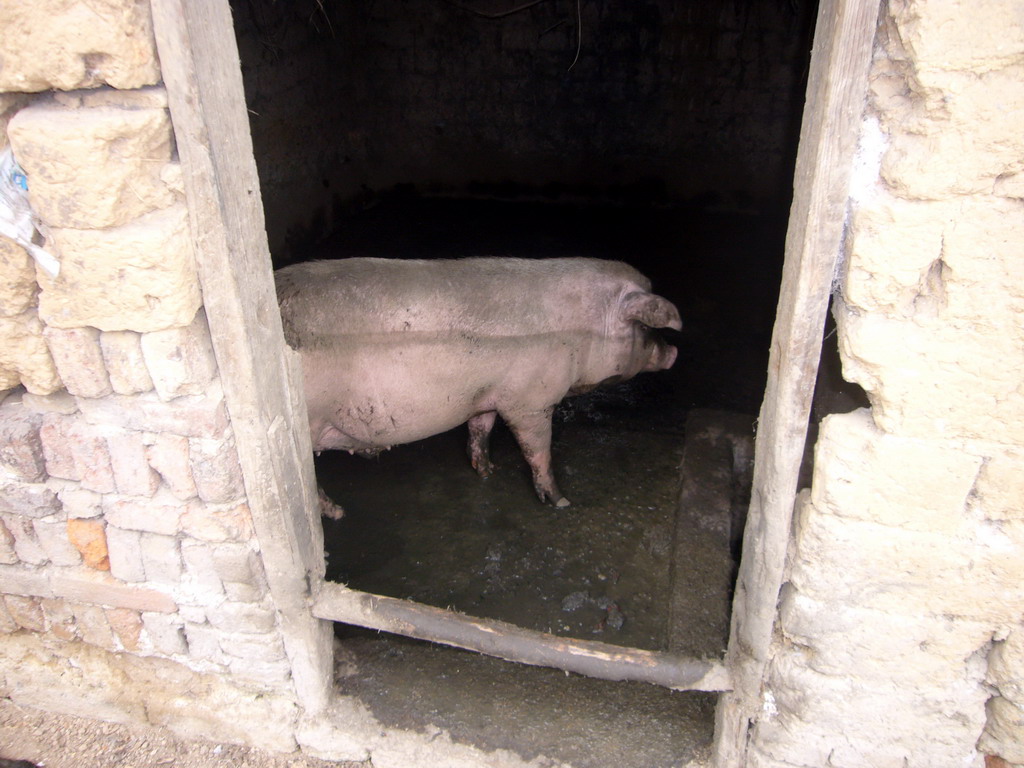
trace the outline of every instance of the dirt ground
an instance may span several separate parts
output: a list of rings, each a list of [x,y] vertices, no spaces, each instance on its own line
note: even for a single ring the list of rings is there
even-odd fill
[[[180,738],[163,729],[138,725],[121,725],[47,713],[15,705],[7,700],[0,700],[0,759],[0,768],[29,768],[15,761],[26,760],[33,764],[50,768],[157,768],[164,766],[180,768],[354,768],[362,763],[333,763],[297,754],[283,755],[240,746],[213,743],[204,740]]]

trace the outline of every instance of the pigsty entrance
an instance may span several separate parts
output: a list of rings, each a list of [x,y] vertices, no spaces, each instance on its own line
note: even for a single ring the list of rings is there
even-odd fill
[[[692,419],[694,405],[754,413],[763,385],[773,298],[754,289],[765,275],[744,276],[741,262],[748,250],[781,237],[778,225],[759,216],[672,208],[661,210],[417,198],[399,194],[356,216],[321,250],[325,255],[454,256],[476,254],[551,256],[569,253],[627,260],[651,277],[655,291],[676,303],[684,317],[684,331],[671,339],[681,351],[675,368],[566,400],[556,412],[553,449],[557,478],[573,505],[564,511],[538,502],[526,466],[508,429],[497,427],[491,444],[497,471],[485,482],[476,477],[465,454],[465,427],[367,459],[326,451],[315,460],[319,482],[346,511],[344,519],[325,522],[328,578],[361,590],[415,601],[566,637],[721,659],[726,645],[733,560],[729,542],[733,507],[746,499],[732,480],[736,454],[705,438],[717,412],[703,410],[704,420]],[[612,683],[504,662],[453,649],[338,624],[340,687],[367,703],[378,718],[404,728],[441,727],[472,744],[555,758],[580,766],[678,765],[699,756],[711,741],[714,694],[671,691],[640,683]],[[683,456],[706,472],[724,474],[726,505],[692,501],[690,508],[679,510]],[[733,416],[720,429],[742,438],[744,417]],[[716,259],[689,259],[692,253],[716,251]],[[753,416],[748,416],[745,438],[751,441]],[[694,439],[688,442],[687,424],[696,424]]]

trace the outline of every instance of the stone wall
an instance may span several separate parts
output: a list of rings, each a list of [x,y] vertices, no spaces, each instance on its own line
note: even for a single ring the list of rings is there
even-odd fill
[[[271,251],[278,257],[290,233],[295,241],[328,227],[339,204],[403,183],[433,193],[678,202],[698,196],[729,205],[784,204],[788,199],[815,4],[810,2],[633,0],[627,3],[556,0],[498,18],[485,18],[471,11],[497,12],[519,4],[386,0],[370,3],[256,2],[233,3],[254,144],[267,210]]]
[[[256,540],[206,319],[173,134],[152,35],[148,2],[113,0],[98,4],[48,0],[0,5],[0,128],[0,148],[8,143],[25,173],[44,248],[60,260],[60,274],[51,278],[16,244],[0,237],[0,634],[0,693],[22,704],[118,720],[139,719],[226,739],[291,750],[297,713],[291,674]]]
[[[1019,2],[968,3],[957,0],[893,0],[883,5],[851,201],[847,251],[835,308],[845,377],[866,389],[871,408],[825,418],[816,448],[812,488],[798,500],[775,651],[765,689],[764,712],[752,738],[751,766],[982,766],[984,755],[1024,764],[1024,424],[1024,132],[1024,19]]]

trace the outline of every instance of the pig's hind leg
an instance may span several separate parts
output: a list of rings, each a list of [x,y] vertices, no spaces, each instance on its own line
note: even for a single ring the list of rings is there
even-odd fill
[[[561,493],[556,485],[553,473],[551,449],[553,406],[542,411],[511,414],[501,413],[503,418],[511,429],[532,472],[534,487],[542,502],[551,503],[560,508],[568,507],[571,503]]]
[[[493,472],[495,468],[489,457],[489,440],[497,415],[496,411],[490,411],[475,415],[468,420],[469,435],[467,450],[472,466],[482,478],[486,478]]]

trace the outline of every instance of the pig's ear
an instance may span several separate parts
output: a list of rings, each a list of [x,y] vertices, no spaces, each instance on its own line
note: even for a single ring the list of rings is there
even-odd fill
[[[667,300],[659,296],[646,292],[638,291],[627,294],[623,300],[622,317],[628,321],[636,321],[653,328],[671,328],[678,331],[682,328],[681,318],[675,306]]]

